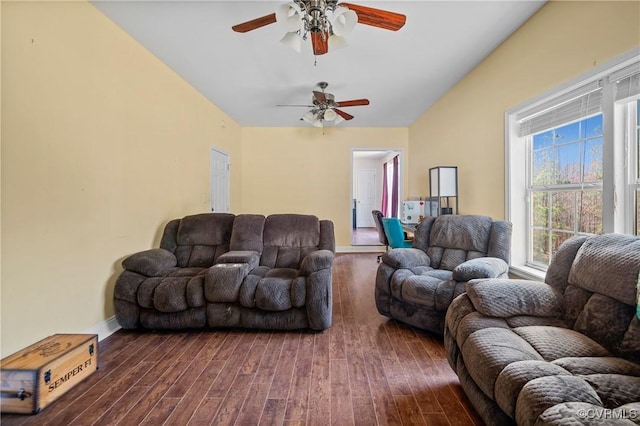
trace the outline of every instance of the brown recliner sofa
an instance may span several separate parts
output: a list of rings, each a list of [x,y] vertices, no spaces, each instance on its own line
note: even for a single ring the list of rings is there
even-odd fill
[[[478,215],[443,215],[436,217],[426,216],[420,223],[414,233],[412,248],[396,248],[388,251],[382,255],[382,262],[378,267],[375,286],[375,301],[379,313],[419,328],[440,334],[444,332],[445,314],[449,305],[455,297],[464,292],[465,283],[471,279],[482,278],[508,277],[512,224],[505,221],[495,221],[490,217]]]
[[[332,270],[335,248],[333,222],[310,215],[280,214],[266,216],[245,214],[205,213],[172,220],[165,227],[159,248],[136,253],[122,260],[124,270],[116,281],[114,295],[115,317],[124,329],[183,329],[209,327],[234,327],[283,330],[309,328],[322,331],[332,325]]]
[[[640,237],[618,234],[606,234],[591,237],[579,236],[565,241],[554,256],[543,282],[503,279],[474,280],[466,285],[466,292],[453,301],[446,315],[445,348],[450,365],[456,372],[463,388],[479,414],[488,425],[585,425],[606,424],[627,425],[640,424],[640,323],[636,311],[636,291],[640,267]]]

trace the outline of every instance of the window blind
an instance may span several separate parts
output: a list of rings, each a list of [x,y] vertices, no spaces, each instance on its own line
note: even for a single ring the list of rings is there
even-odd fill
[[[602,111],[602,90],[600,81],[595,81],[542,103],[523,112],[518,114],[516,118],[519,124],[519,136],[531,135],[575,121],[598,113]]]
[[[616,93],[615,100],[617,101],[633,97],[640,95],[640,63],[636,63],[614,73],[610,77],[610,81],[615,82],[616,86]]]

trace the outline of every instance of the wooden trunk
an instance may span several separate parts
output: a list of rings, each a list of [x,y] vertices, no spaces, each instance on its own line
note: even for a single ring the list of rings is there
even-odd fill
[[[98,336],[91,334],[57,334],[46,338],[0,361],[1,373],[1,393],[0,404],[2,413],[37,413],[68,391],[75,385],[90,375],[98,369]]]

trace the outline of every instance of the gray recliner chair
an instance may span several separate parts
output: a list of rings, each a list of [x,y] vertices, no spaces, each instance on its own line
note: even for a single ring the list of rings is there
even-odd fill
[[[495,221],[486,216],[472,215],[444,215],[436,217],[427,216],[418,226],[414,234],[412,248],[391,249],[382,255],[382,262],[378,267],[375,286],[375,300],[378,311],[382,314],[419,328],[440,334],[444,333],[445,315],[448,307],[455,297],[464,292],[466,282],[479,278],[504,278],[508,277],[512,228],[511,223],[504,221]]]

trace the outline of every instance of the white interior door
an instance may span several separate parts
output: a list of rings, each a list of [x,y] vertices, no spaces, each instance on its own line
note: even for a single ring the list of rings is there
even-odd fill
[[[210,200],[212,212],[229,212],[230,208],[230,163],[228,154],[211,146],[210,153]]]
[[[356,190],[356,207],[357,227],[375,227],[371,211],[376,208],[376,185],[376,174],[375,170],[369,170],[363,169],[357,171]]]

